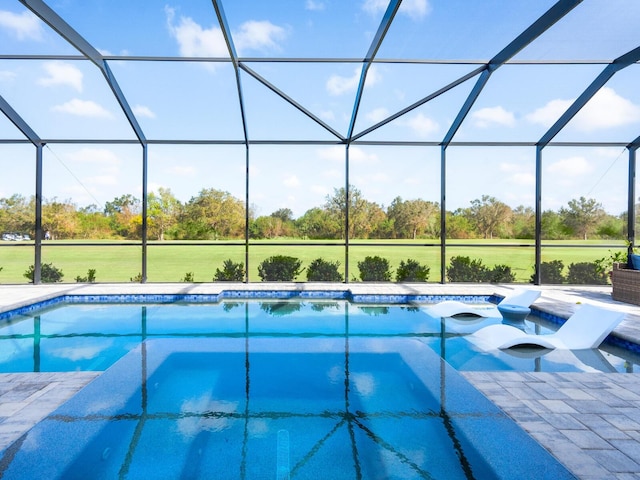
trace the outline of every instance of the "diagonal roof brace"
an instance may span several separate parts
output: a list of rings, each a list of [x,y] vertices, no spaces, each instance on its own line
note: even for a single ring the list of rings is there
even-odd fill
[[[240,62],[239,67],[282,98],[287,102],[296,108],[315,122],[324,128],[342,141],[346,139],[338,132],[304,107],[254,71],[244,64]]]
[[[129,123],[141,144],[145,145],[146,139],[140,126],[117,82],[101,53],[96,49],[55,12],[41,0],[20,0],[20,2],[54,30],[99,68],[107,81]]]
[[[372,63],[390,26],[392,21],[400,6],[402,0],[390,0],[389,4],[387,8],[365,58],[355,98],[354,106],[348,130],[347,137],[349,142],[352,137],[362,96],[368,70]]]
[[[560,0],[548,10],[524,31],[488,62],[486,71],[479,78],[442,142],[444,149],[448,146],[486,84],[491,74],[497,69],[523,49],[557,22],[579,4],[583,1],[581,0]]]
[[[28,139],[32,143],[37,146],[43,143],[41,139],[22,118],[0,94],[0,109],[7,117]]]
[[[541,148],[545,147],[569,122],[588,102],[611,78],[617,72],[635,63],[640,60],[640,46],[616,59],[604,69],[545,134],[541,138],[536,145]]]
[[[233,40],[230,27],[229,26],[220,0],[212,0],[212,2],[229,54],[234,67],[241,116],[243,129],[243,133],[245,141],[245,145],[248,149],[249,141],[248,128],[241,81],[239,69],[239,62],[238,57]]]

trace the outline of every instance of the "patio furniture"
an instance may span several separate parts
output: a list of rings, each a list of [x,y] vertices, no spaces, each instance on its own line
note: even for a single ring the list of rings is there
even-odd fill
[[[501,314],[495,306],[484,307],[484,306],[470,304],[454,300],[447,300],[422,309],[429,315],[436,318],[463,316],[485,317],[489,318],[494,317],[500,317]],[[500,301],[498,305],[510,305],[524,307],[528,307],[541,296],[541,291],[530,289],[515,289],[511,294],[506,296]]]
[[[597,348],[602,342],[624,318],[625,313],[606,309],[592,305],[586,304],[580,306],[576,311],[555,333],[542,335],[525,334],[521,329],[509,325],[501,324],[489,325],[468,336],[468,340],[477,345],[492,349],[506,349],[517,347],[531,346],[550,349],[561,348],[574,350]]]
[[[614,300],[637,305],[640,305],[640,270],[629,268],[628,264],[618,263],[614,263],[611,274],[612,292],[612,297]]]

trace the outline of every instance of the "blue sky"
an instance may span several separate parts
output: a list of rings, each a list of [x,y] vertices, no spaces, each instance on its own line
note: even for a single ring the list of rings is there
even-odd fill
[[[243,133],[234,72],[229,63],[123,61],[109,60],[110,67],[148,139],[207,140],[243,140]],[[223,3],[238,55],[248,58],[362,58],[367,52],[387,4],[381,0],[308,0],[272,2],[236,0]],[[211,1],[50,0],[47,4],[105,56],[228,57]],[[42,138],[135,140],[134,134],[98,68],[88,61],[0,59],[0,94]],[[549,1],[404,0],[379,52],[378,59],[489,60],[554,3]],[[536,142],[605,66],[586,63],[571,65],[506,65],[495,71],[453,141]],[[251,146],[250,201],[263,216],[286,206],[297,216],[324,202],[326,196],[345,184],[344,146],[275,146]],[[49,144],[45,149],[45,198],[71,199],[80,206],[103,203],[128,192],[141,197],[141,149],[138,145],[78,144]],[[640,1],[585,1],[518,55],[515,60],[611,60],[640,45]],[[456,147],[448,147],[447,208],[465,207],[486,193],[514,206],[534,206],[534,147]],[[627,153],[623,147],[547,147],[543,154],[543,208],[556,210],[578,196],[597,198],[611,214],[626,210]],[[386,206],[397,196],[440,201],[440,148],[350,146],[350,181],[370,200]],[[184,202],[204,188],[218,188],[245,199],[245,151],[243,146],[179,145],[149,145],[149,189],[169,188]],[[362,64],[335,62],[286,63],[246,61],[247,66],[339,132],[346,136]],[[458,64],[419,65],[386,63],[370,67],[354,131],[360,132],[475,69],[478,65]],[[640,135],[639,65],[634,65],[617,73],[554,140],[559,141],[629,142]],[[240,74],[251,140],[336,140],[332,134],[292,107],[244,71]],[[441,141],[475,83],[477,76],[362,138],[368,140]],[[76,51],[17,1],[0,0],[0,54],[38,54],[77,55]],[[33,193],[34,148],[27,145],[0,144],[0,165],[12,174],[0,176],[0,197]],[[0,139],[22,139],[22,135],[5,117],[0,118]]]

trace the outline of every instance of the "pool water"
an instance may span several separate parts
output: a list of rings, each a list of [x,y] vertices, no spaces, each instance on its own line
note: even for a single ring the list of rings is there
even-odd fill
[[[502,318],[484,319],[444,319],[430,317],[416,305],[375,305],[353,304],[343,300],[332,301],[326,300],[242,300],[212,304],[70,304],[46,309],[27,316],[18,316],[0,324],[0,372],[103,371],[146,339],[163,338],[238,338],[271,337],[286,338],[333,337],[348,338],[371,337],[390,338],[399,337],[416,338],[432,348],[458,370],[494,371],[498,370],[566,372],[574,371],[633,372],[639,360],[636,354],[602,345],[601,349],[577,351],[484,351],[466,340],[465,336],[490,323],[502,322]],[[536,317],[531,317],[523,326],[527,331],[538,333],[551,332],[550,327],[542,326]]]
[[[2,479],[46,478],[51,479],[179,478],[254,479],[501,479],[524,478],[557,479],[574,478],[556,460],[418,338],[347,337],[275,338],[264,337],[151,339],[139,345],[5,451],[0,466]]]

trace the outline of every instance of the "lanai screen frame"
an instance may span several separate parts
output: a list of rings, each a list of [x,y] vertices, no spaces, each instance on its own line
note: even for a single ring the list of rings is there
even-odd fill
[[[258,58],[238,56],[221,0],[211,0],[227,46],[230,58],[116,56],[102,54],[44,2],[40,0],[19,0],[22,4],[41,19],[77,50],[82,55],[0,55],[0,60],[89,60],[99,69],[126,117],[137,140],[70,140],[41,138],[10,104],[0,95],[0,109],[26,138],[22,140],[0,139],[0,144],[31,143],[35,148],[35,200],[34,284],[41,283],[43,148],[46,144],[76,143],[83,144],[135,144],[141,146],[142,182],[142,239],[140,243],[126,243],[141,246],[141,282],[147,282],[147,208],[148,146],[156,144],[186,145],[191,144],[214,145],[240,145],[245,147],[245,242],[229,242],[228,245],[245,245],[245,282],[249,282],[249,250],[252,244],[249,237],[249,172],[252,145],[321,145],[344,146],[345,191],[348,197],[350,188],[349,147],[359,145],[403,146],[441,148],[441,180],[440,201],[441,215],[440,256],[441,282],[446,283],[446,205],[447,148],[456,146],[493,147],[530,147],[535,157],[535,266],[534,283],[540,285],[542,196],[542,160],[544,147],[625,147],[628,151],[628,206],[627,239],[629,252],[635,247],[635,206],[636,152],[640,144],[640,136],[629,142],[553,142],[554,138],[614,74],[640,60],[640,46],[611,61],[514,61],[514,56],[578,5],[583,0],[560,0],[489,61],[475,60],[459,61],[451,60],[377,59],[376,55],[401,4],[401,0],[391,0],[364,58]],[[147,138],[109,66],[110,61],[190,62],[231,63],[234,68],[244,139],[234,140],[179,140]],[[604,69],[545,134],[536,142],[455,142],[454,137],[494,71],[505,64],[568,65],[573,63],[604,65]],[[247,64],[256,62],[343,63],[361,65],[362,69],[347,134],[342,135],[252,70]],[[362,132],[354,131],[366,78],[370,67],[376,63],[477,65],[476,69]],[[287,102],[336,137],[335,141],[305,140],[258,140],[249,137],[240,70],[252,76]],[[454,87],[476,77],[476,83],[443,139],[437,142],[366,141],[362,137],[443,94]],[[349,206],[347,202],[344,229],[345,282],[349,283],[349,248],[358,244],[349,239]],[[415,246],[433,246],[429,243],[416,243]],[[88,242],[77,245],[88,246],[96,244]],[[284,242],[280,245],[296,245]]]

